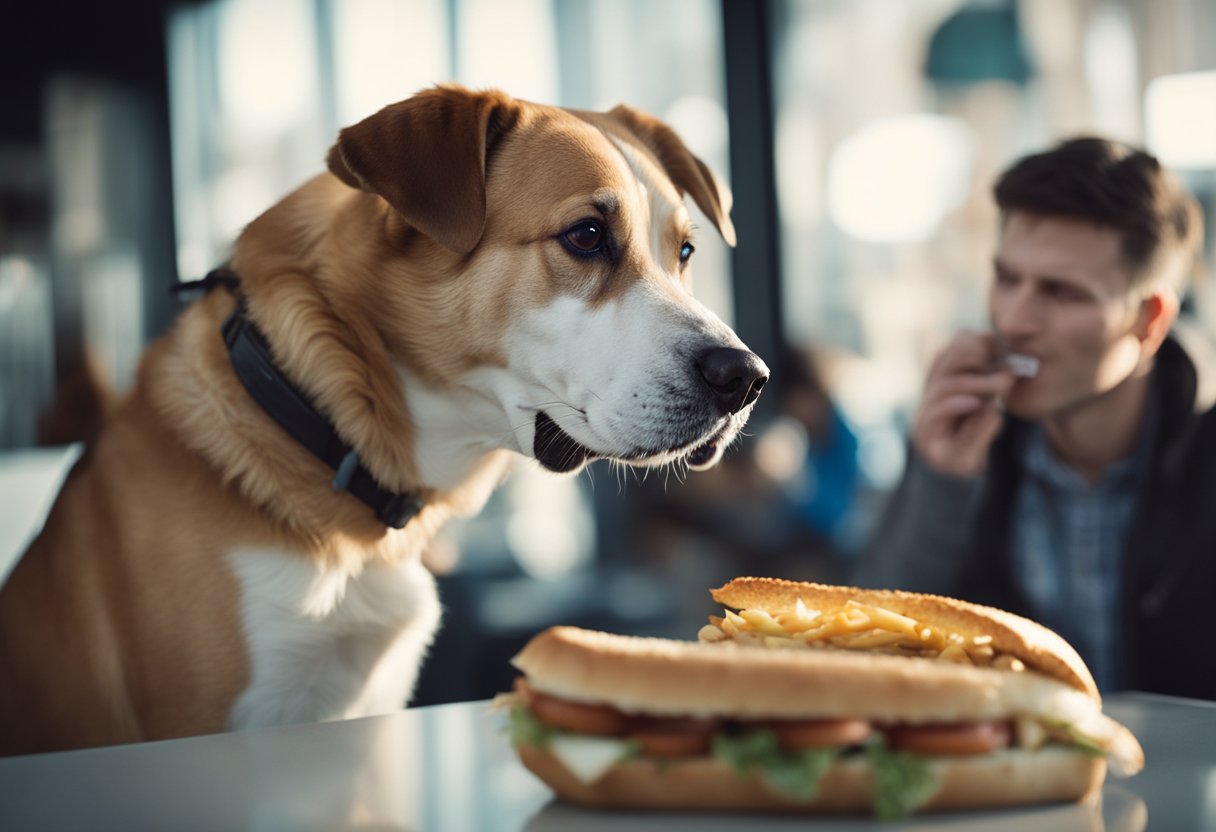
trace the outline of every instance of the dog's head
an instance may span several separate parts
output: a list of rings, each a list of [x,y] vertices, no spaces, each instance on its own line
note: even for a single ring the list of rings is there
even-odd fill
[[[734,242],[729,193],[662,122],[622,106],[607,113],[578,112],[526,103],[496,92],[481,93],[441,86],[389,107],[342,132],[327,158],[331,172],[344,182],[384,203],[377,233],[384,239],[373,317],[414,392],[421,386],[436,395],[417,394],[417,402],[463,400],[466,420],[482,427],[485,444],[520,450],[553,471],[574,471],[596,457],[640,465],[657,465],[682,460],[694,469],[712,466],[745,423],[769,370],[722,321],[692,297],[690,269],[696,242],[683,196],[689,194],[729,244]]]

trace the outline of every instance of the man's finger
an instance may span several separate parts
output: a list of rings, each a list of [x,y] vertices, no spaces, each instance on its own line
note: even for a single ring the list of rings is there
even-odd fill
[[[1007,396],[1015,380],[1015,376],[1009,369],[997,372],[982,374],[970,373],[950,376],[932,380],[926,387],[924,397],[925,402],[960,394],[968,394],[991,398]]]
[[[979,371],[992,367],[996,360],[998,354],[994,336],[989,333],[973,332],[962,332],[955,336],[948,346],[940,352],[931,365],[929,377],[949,375],[965,371]]]

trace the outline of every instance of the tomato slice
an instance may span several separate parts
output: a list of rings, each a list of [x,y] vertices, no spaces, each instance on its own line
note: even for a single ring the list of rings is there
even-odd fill
[[[690,757],[707,755],[710,751],[714,734],[721,725],[721,720],[709,719],[647,717],[633,717],[626,732],[629,738],[639,742],[642,756],[671,758],[678,757]]]
[[[911,725],[896,726],[886,732],[888,741],[893,748],[930,756],[963,756],[989,753],[1010,746],[1012,733],[1008,721],[992,721],[949,724]]]
[[[619,711],[609,706],[578,703],[552,696],[529,689],[526,696],[533,715],[541,722],[552,727],[582,734],[601,736],[619,736],[623,734],[627,724],[627,718]]]
[[[795,751],[820,748],[843,747],[860,744],[870,737],[872,730],[870,723],[862,719],[841,718],[837,719],[776,721],[768,725],[776,734],[780,748],[787,751]]]
[[[697,734],[667,733],[659,732],[635,732],[628,735],[629,739],[639,742],[641,756],[660,758],[694,757],[707,755],[711,750],[713,733]]]

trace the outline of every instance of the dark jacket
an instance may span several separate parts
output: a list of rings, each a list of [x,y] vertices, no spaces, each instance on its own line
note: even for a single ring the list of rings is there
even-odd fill
[[[1209,640],[1216,632],[1216,408],[1216,367],[1195,340],[1189,352],[1178,339],[1169,338],[1158,353],[1151,381],[1158,421],[1153,450],[1137,487],[1136,504],[1127,534],[1123,564],[1121,688],[1216,699],[1216,661]],[[1022,468],[1016,452],[1029,425],[1011,417],[994,444],[983,480],[964,480],[935,473],[914,455],[864,558],[858,583],[940,592],[1026,614],[1031,606],[1014,581],[1009,524]]]

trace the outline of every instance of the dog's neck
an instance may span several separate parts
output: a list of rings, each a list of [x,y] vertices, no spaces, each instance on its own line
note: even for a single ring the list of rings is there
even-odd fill
[[[403,442],[408,448],[410,464],[398,486],[423,497],[424,506],[399,535],[376,519],[373,511],[349,495],[334,491],[330,483],[334,474],[266,415],[239,381],[219,330],[235,305],[228,292],[213,292],[184,312],[177,325],[177,339],[160,343],[150,352],[141,371],[140,388],[183,444],[205,459],[224,481],[236,487],[253,503],[280,520],[299,546],[339,537],[355,545],[351,551],[318,553],[327,560],[346,563],[353,557],[395,560],[421,553],[440,526],[452,515],[468,515],[480,509],[506,474],[512,455],[508,451],[468,452],[468,439],[434,427],[435,419],[456,431],[455,422],[444,418],[428,404],[433,394],[397,391],[398,397],[410,397],[410,410],[418,409],[417,425],[405,436],[378,437],[378,442]],[[416,460],[419,445],[425,447],[427,460],[445,460],[442,472]],[[393,378],[403,387],[415,383],[406,375]],[[436,481],[422,479],[432,472]],[[360,447],[377,447],[369,441]]]
[[[298,443],[334,471],[332,486],[335,491],[346,491],[369,507],[379,521],[391,528],[401,529],[421,510],[423,503],[418,493],[391,491],[380,486],[360,460],[357,451],[342,439],[336,427],[316,406],[309,397],[288,379],[276,365],[265,337],[250,319],[243,298],[224,322],[222,331],[234,371],[251,398]]]
[[[488,368],[464,378],[464,383],[440,389],[428,383],[405,367],[397,372],[402,381],[416,434],[415,461],[421,477],[436,488],[448,491],[461,487],[491,456],[518,453],[518,442],[513,439],[511,426],[500,404],[488,391],[492,388],[493,369]]]
[[[352,246],[344,236],[324,229],[376,226],[382,219],[382,207],[328,177],[318,177],[249,225],[234,247],[231,266],[240,276],[240,293],[248,299],[248,315],[270,345],[276,369],[300,388],[357,455],[372,478],[387,492],[419,494],[426,504],[405,530],[422,546],[450,514],[476,511],[501,480],[511,454],[483,447],[469,454],[469,437],[453,435],[420,412],[411,380],[402,373],[367,302],[386,253],[376,246]],[[364,504],[330,488],[336,472],[332,464],[325,466],[269,418],[238,379],[218,330],[235,305],[228,292],[212,292],[179,320],[181,350],[163,360],[151,385],[175,391],[174,399],[164,398],[169,423],[177,425],[184,442],[204,455],[228,482],[236,482],[252,499],[309,536],[341,530],[362,539],[389,531]],[[422,455],[449,461],[438,473],[419,461]],[[431,389],[418,395],[429,401]]]

